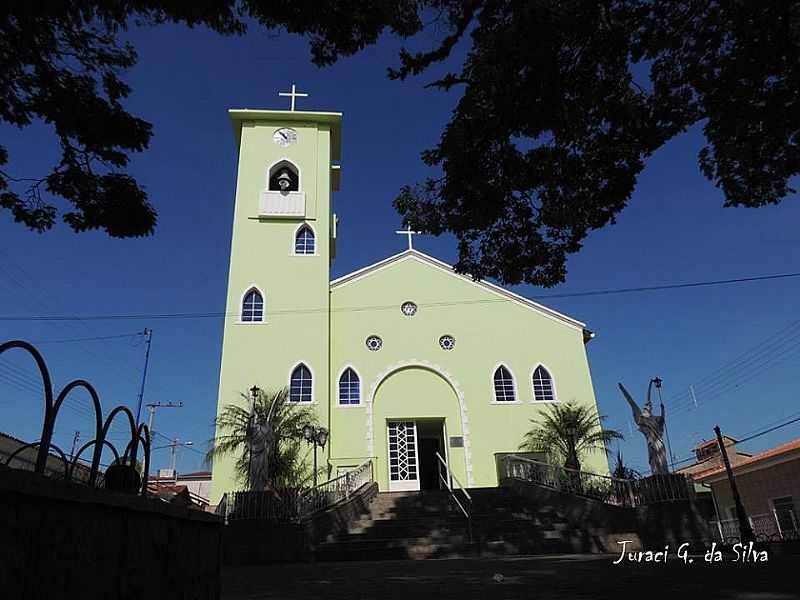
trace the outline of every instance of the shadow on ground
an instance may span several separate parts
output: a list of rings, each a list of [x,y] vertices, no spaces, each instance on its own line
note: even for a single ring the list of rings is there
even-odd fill
[[[701,599],[774,600],[800,599],[799,556],[771,557],[768,563],[736,563],[729,560],[723,563],[707,564],[699,557],[690,565],[673,558],[665,564],[612,564],[617,555],[551,555],[512,558],[330,563],[301,563],[285,565],[227,568],[223,572],[223,600],[290,599],[294,600],[367,599],[385,600],[434,598],[438,600],[484,598],[495,600],[569,599],[574,598],[612,599],[640,598],[647,600],[666,598],[681,600]]]

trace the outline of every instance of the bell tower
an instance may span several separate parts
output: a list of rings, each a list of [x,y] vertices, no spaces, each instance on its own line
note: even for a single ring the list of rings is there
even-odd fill
[[[246,408],[251,387],[273,392],[290,385],[293,378],[297,382],[292,399],[317,411],[320,423],[328,428],[330,282],[330,264],[335,253],[336,219],[332,211],[332,193],[338,190],[342,113],[294,111],[294,85],[290,111],[238,109],[228,111],[239,153],[217,412],[233,402]],[[214,461],[211,504],[216,504],[224,493],[243,488],[236,479],[235,457]]]

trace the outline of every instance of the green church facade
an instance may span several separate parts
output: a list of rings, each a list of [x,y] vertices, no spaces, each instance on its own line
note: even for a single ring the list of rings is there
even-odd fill
[[[227,403],[248,402],[242,396],[254,385],[266,390],[290,386],[290,399],[313,407],[331,435],[320,459],[331,467],[332,477],[371,459],[380,491],[405,490],[438,486],[438,453],[463,485],[470,487],[497,486],[496,455],[517,451],[523,436],[549,403],[567,401],[596,407],[585,344],[591,336],[583,323],[493,285],[456,274],[449,265],[412,248],[330,282],[329,276],[337,240],[332,198],[340,179],[341,114],[334,113],[237,110],[230,112],[239,153],[230,268],[220,376],[218,411]],[[213,465],[212,504],[226,492],[242,488],[235,477],[232,459],[221,459]],[[604,473],[608,470],[604,455],[598,454],[583,459],[584,469]]]

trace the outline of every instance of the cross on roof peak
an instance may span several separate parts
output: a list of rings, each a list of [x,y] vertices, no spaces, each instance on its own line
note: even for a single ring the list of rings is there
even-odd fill
[[[279,92],[279,96],[291,97],[290,111],[295,111],[295,102],[297,97],[308,97],[309,94],[307,93],[296,92],[296,84],[292,83],[290,92]]]
[[[399,230],[394,233],[401,235],[406,235],[408,238],[408,249],[411,250],[413,249],[412,240],[412,235],[417,235],[423,233],[419,231],[413,231],[409,224],[405,230]]]

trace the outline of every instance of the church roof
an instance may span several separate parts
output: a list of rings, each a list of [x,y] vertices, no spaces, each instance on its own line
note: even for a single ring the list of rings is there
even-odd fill
[[[587,341],[595,335],[586,328],[584,323],[545,306],[525,297],[483,280],[475,280],[468,276],[456,273],[453,266],[429,255],[413,249],[409,249],[335,279],[329,284],[332,290],[368,276],[392,265],[407,260],[415,260],[445,272],[511,301],[531,309],[569,325],[581,329],[584,333],[584,340]]]

